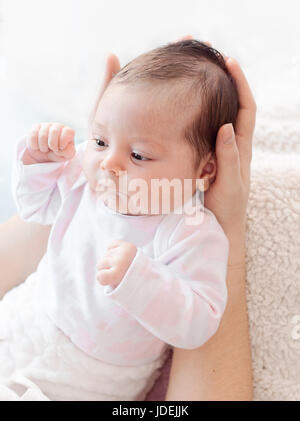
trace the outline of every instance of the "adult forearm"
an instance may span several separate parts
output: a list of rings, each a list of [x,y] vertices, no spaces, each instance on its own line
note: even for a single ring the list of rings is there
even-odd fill
[[[0,300],[5,293],[25,280],[26,277],[35,270],[41,258],[45,252],[48,238],[51,226],[44,226],[34,223],[24,222],[17,214],[5,222],[0,225]]]
[[[203,346],[194,350],[174,349],[172,365],[166,400],[252,400],[252,374],[251,351],[246,300],[245,278],[245,250],[244,237],[241,232],[237,235],[233,235],[230,239],[230,253],[227,277],[228,295],[228,303],[218,330],[214,336]]]

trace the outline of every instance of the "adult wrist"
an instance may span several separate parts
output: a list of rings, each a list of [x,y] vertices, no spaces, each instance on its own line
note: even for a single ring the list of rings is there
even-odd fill
[[[246,228],[244,224],[239,225],[241,226],[237,226],[228,232],[226,234],[229,241],[229,249],[228,268],[233,269],[240,269],[244,270],[246,261]]]

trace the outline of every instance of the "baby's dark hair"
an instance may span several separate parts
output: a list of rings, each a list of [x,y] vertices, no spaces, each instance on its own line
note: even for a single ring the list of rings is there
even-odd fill
[[[161,89],[162,85],[170,92],[171,85],[176,87],[180,81],[184,89],[180,91],[180,95],[171,96],[171,100],[177,100],[181,108],[187,101],[194,100],[197,105],[195,114],[191,115],[191,120],[183,130],[182,137],[195,149],[194,169],[198,166],[203,157],[215,150],[217,132],[224,123],[232,123],[234,128],[239,107],[238,100],[238,95],[235,83],[227,69],[222,55],[215,49],[195,39],[166,44],[138,56],[127,64],[112,78],[111,85],[118,84],[156,83]]]

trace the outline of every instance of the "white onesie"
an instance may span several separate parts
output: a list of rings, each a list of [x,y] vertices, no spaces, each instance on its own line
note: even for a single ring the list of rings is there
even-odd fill
[[[71,343],[96,363],[117,366],[119,370],[132,368],[153,367],[152,371],[161,366],[162,356],[169,347],[192,349],[201,346],[216,332],[225,308],[227,299],[226,278],[229,245],[228,240],[213,213],[205,208],[201,225],[187,225],[184,214],[138,216],[121,214],[112,210],[99,200],[88,184],[81,165],[87,141],[75,147],[77,152],[72,160],[62,163],[47,163],[23,165],[22,157],[26,147],[25,136],[15,144],[12,178],[12,190],[19,214],[22,219],[45,225],[52,224],[47,250],[35,271],[36,283],[35,298],[38,311],[46,315]],[[109,286],[103,286],[96,280],[96,266],[110,242],[115,239],[125,240],[136,245],[137,253],[121,282],[115,289]],[[128,399],[136,399],[143,390],[136,391]]]

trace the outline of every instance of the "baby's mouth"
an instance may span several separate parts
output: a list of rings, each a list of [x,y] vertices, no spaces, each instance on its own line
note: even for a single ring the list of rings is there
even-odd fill
[[[125,196],[127,195],[117,189],[109,187],[100,188],[102,187],[99,188],[96,188],[96,190],[97,192],[101,192],[105,194],[108,193],[108,194],[112,194],[120,196]]]
[[[121,198],[123,198],[127,197],[127,195],[116,188],[109,186],[108,187],[104,181],[104,183],[98,182],[98,183],[95,190],[98,195],[101,196],[117,196]]]

